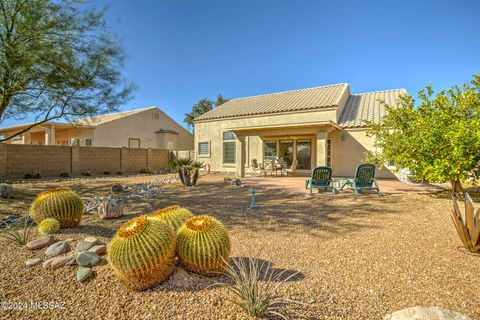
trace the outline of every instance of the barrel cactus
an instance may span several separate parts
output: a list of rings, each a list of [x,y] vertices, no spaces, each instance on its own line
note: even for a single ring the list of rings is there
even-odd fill
[[[58,220],[61,228],[77,227],[80,223],[84,208],[82,200],[77,193],[67,188],[63,188],[61,189],[56,189],[43,192],[39,194],[33,202],[30,209],[30,214],[34,221],[39,225],[45,218],[54,218]]]
[[[38,233],[41,235],[48,235],[53,234],[58,232],[60,228],[60,224],[58,220],[54,218],[45,218],[38,226]]]
[[[173,205],[156,211],[152,213],[153,217],[162,219],[170,225],[174,229],[175,233],[186,221],[194,216],[191,211],[186,208],[181,207],[177,205]]]
[[[172,228],[165,222],[160,219],[146,216],[141,216],[132,219],[124,223],[111,241],[108,246],[109,265],[118,278],[128,287],[133,290],[140,291],[162,283],[175,270],[175,249],[176,235]]]
[[[230,252],[231,245],[227,231],[221,222],[210,216],[203,215],[191,218],[179,229],[177,237],[177,251],[180,263],[185,268],[194,272],[206,275],[212,275],[224,271]]]

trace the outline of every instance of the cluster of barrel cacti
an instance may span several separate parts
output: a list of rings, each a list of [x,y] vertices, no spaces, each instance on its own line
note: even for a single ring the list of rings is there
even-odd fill
[[[59,189],[56,189],[43,192],[38,195],[33,202],[30,209],[30,215],[38,226],[44,220],[48,218],[55,218],[59,223],[61,228],[65,228],[76,227],[80,224],[83,212],[83,202],[78,194],[67,188],[63,188]]]
[[[204,215],[195,217],[190,210],[177,206],[171,206],[154,212],[149,216],[142,216],[128,221],[122,225],[108,246],[109,265],[114,272],[129,288],[136,290],[143,290],[162,283],[175,269],[178,260],[179,264],[190,271],[205,275],[214,275],[223,272],[230,253],[230,241],[227,231],[221,222],[212,217]]]

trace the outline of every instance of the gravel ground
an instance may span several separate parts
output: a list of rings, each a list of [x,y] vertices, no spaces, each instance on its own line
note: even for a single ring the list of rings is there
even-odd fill
[[[197,187],[185,189],[176,184],[162,186],[163,192],[156,198],[128,202],[125,207],[126,216],[117,220],[100,220],[93,214],[85,215],[81,228],[62,230],[57,239],[73,238],[77,241],[89,236],[94,236],[107,243],[121,223],[140,214],[177,203],[190,209],[196,214],[210,214],[222,220],[230,232],[233,246],[233,258],[251,256],[271,262],[275,269],[301,272],[281,289],[281,295],[308,304],[285,312],[300,312],[308,319],[381,319],[387,313],[416,305],[445,307],[468,315],[474,319],[480,319],[480,288],[476,282],[480,265],[480,257],[466,254],[456,248],[460,244],[449,217],[450,201],[446,194],[429,195],[407,194],[381,197],[366,196],[355,201],[351,193],[336,195],[329,193],[315,194],[311,197],[260,187],[256,196],[258,209],[247,209],[250,198],[247,185],[235,186],[223,182],[223,177],[202,177]],[[240,308],[226,300],[227,293],[224,289],[209,287],[214,281],[202,278],[194,289],[179,289],[170,281],[146,292],[129,292],[116,279],[106,264],[95,267],[95,275],[85,283],[80,284],[75,281],[76,267],[65,267],[55,270],[45,270],[38,266],[27,268],[24,263],[28,258],[41,257],[44,251],[31,252],[0,240],[0,300],[11,303],[56,302],[52,309],[0,310],[0,319],[248,319]],[[106,196],[112,183],[133,184],[151,181],[159,176],[129,177],[76,182],[58,182],[16,185],[17,191],[14,199],[0,199],[0,218],[4,215],[26,213],[35,194],[49,187],[68,186],[80,193],[82,197]]]

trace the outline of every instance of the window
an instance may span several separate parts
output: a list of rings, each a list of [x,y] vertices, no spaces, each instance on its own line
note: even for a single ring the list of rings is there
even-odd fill
[[[277,142],[275,141],[265,141],[264,144],[264,160],[270,160],[274,161],[276,157],[277,153],[276,152],[276,148]]]
[[[199,142],[198,145],[198,155],[201,156],[209,156],[209,142]]]
[[[223,163],[226,164],[235,164],[236,152],[236,148],[235,135],[231,132],[224,132],[223,135]]]
[[[71,138],[70,143],[71,146],[79,146],[80,144],[80,139],[78,138]]]
[[[311,140],[297,140],[296,143],[296,158],[298,162],[297,167],[297,169],[308,170],[312,169],[311,168]]]
[[[131,148],[140,148],[140,139],[134,138],[129,138],[128,141],[128,147]]]
[[[92,138],[85,138],[85,146],[91,146],[93,145],[93,141]]]
[[[326,165],[331,167],[332,165],[332,156],[331,143],[331,139],[327,139],[326,147],[327,151],[326,158]]]
[[[393,160],[388,160],[387,165],[388,167],[392,167],[395,166],[395,161]]]
[[[153,113],[153,118],[155,119],[159,119],[159,113]]]

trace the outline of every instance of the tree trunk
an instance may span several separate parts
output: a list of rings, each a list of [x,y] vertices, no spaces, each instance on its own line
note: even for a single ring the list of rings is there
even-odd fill
[[[187,186],[191,186],[191,182],[190,173],[188,169],[184,167],[183,169],[184,173],[184,177],[186,185]]]
[[[454,195],[457,194],[465,195],[465,191],[460,180],[452,180],[450,181],[452,188],[452,192]]]
[[[183,168],[177,168],[178,174],[181,182],[184,187],[186,186],[185,179],[184,175]]]
[[[200,169],[196,168],[195,167],[193,176],[192,181],[192,185],[195,186],[197,182],[199,175],[199,170]]]

